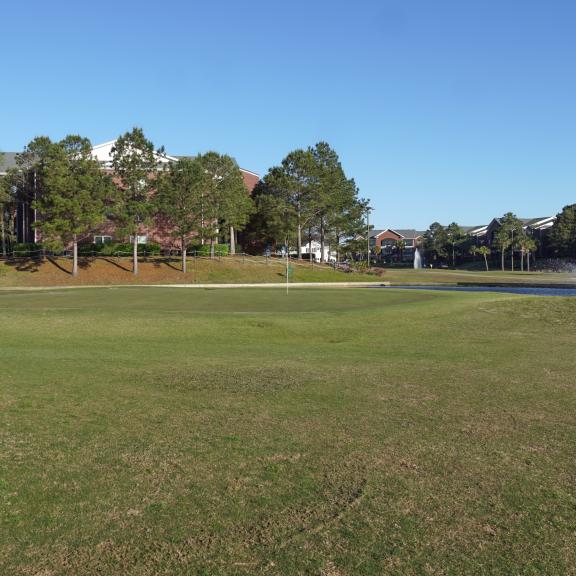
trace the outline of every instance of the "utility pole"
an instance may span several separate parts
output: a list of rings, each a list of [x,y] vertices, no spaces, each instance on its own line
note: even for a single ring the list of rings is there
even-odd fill
[[[368,206],[366,208],[366,212],[367,218],[366,216],[367,230],[367,267],[370,268],[370,232],[369,215],[372,208]]]

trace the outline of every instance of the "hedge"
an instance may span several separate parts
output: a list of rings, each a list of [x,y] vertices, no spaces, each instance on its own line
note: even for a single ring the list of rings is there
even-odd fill
[[[198,244],[193,244],[188,246],[188,250],[191,254],[195,254],[199,256],[211,256],[211,244],[205,244],[204,245]],[[219,256],[225,256],[229,255],[229,244],[214,244],[214,255]]]
[[[43,245],[39,243],[16,243],[13,247],[14,256],[25,256],[40,257],[43,255],[44,249]]]
[[[114,256],[118,255],[129,256],[133,254],[133,243],[101,243],[99,244],[87,244],[79,245],[78,250],[79,255],[88,256],[94,255],[109,256]],[[153,256],[161,254],[161,248],[160,244],[151,243],[147,244],[138,244],[138,256]]]

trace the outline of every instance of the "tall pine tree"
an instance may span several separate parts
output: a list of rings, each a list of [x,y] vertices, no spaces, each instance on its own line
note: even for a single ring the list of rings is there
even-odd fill
[[[151,141],[147,139],[141,128],[135,128],[117,139],[112,149],[112,166],[117,187],[113,215],[119,230],[125,234],[130,235],[133,246],[133,274],[138,275],[138,244],[139,236],[143,226],[150,223],[154,212],[154,204],[150,201],[153,193],[154,181],[163,153],[163,148],[156,152]]]
[[[98,161],[92,157],[92,147],[89,140],[78,136],[72,135],[59,142],[51,145],[43,167],[43,189],[34,204],[38,215],[37,227],[41,230],[44,244],[56,248],[63,248],[71,243],[73,252],[73,276],[78,275],[78,242],[94,231],[104,220],[105,202],[110,194],[111,182],[108,176],[102,172]]]

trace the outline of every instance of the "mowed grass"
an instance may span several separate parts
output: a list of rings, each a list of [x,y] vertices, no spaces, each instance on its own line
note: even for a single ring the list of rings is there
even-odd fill
[[[294,289],[288,296],[278,289],[224,290],[144,288],[0,292],[0,508],[0,573],[14,575],[355,574],[576,574],[576,366],[575,299],[371,289]]]
[[[64,258],[53,258],[41,260],[21,260],[0,262],[0,287],[22,287],[92,285],[140,285],[157,284],[280,283],[285,282],[285,261],[281,259],[238,255],[233,257],[211,258],[189,258],[188,272],[183,275],[179,259],[164,257],[141,259],[139,276],[132,275],[130,258],[81,258],[79,275],[75,278],[71,276],[71,260]],[[505,283],[539,285],[576,285],[576,273],[511,272],[498,270],[478,271],[440,269],[401,269],[374,267],[370,273],[336,271],[329,265],[312,265],[308,262],[292,260],[291,282],[384,282],[394,285],[425,284],[492,284]]]
[[[58,286],[81,285],[178,284],[211,283],[281,283],[286,281],[286,262],[279,258],[269,258],[238,255],[211,259],[206,257],[189,259],[187,274],[182,273],[180,259],[163,257],[140,259],[138,276],[132,274],[131,259],[110,257],[94,258],[81,258],[79,274],[74,278],[71,274],[72,260],[65,258],[49,258],[42,260],[22,259],[0,263],[0,286]],[[353,282],[380,281],[380,273],[368,274],[335,270],[329,265],[313,265],[304,261],[292,261],[291,282]]]

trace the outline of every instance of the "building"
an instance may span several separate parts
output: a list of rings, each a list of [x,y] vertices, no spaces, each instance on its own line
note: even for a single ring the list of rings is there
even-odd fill
[[[547,235],[556,220],[556,216],[546,216],[548,217],[530,218],[518,218],[522,223],[524,229],[529,235],[533,237],[541,244],[546,243]],[[497,233],[501,226],[501,218],[494,218],[486,228],[486,231],[483,239],[485,244],[491,246],[495,244],[495,238]]]
[[[306,259],[311,259],[318,262],[322,260],[322,246],[320,241],[314,239],[303,244],[301,248],[301,255]],[[324,253],[323,258],[323,262],[334,262],[336,259],[336,252],[332,251],[327,243],[323,248]]]
[[[373,252],[378,246],[380,250],[380,257],[383,259],[393,259],[399,261],[413,261],[415,250],[420,244],[423,238],[424,232],[413,229],[386,229],[382,230],[370,230],[370,247]]]
[[[24,191],[19,195],[14,222],[14,232],[16,243],[30,243],[40,241],[39,234],[34,225],[37,216],[33,208],[34,195],[34,183],[32,177],[29,190]],[[156,218],[150,226],[143,228],[142,233],[137,240],[141,243],[157,243],[166,248],[176,248],[177,241],[172,237],[170,228],[160,218]],[[92,151],[94,156],[99,162],[103,170],[112,172],[112,150],[115,140],[93,146]],[[126,240],[115,236],[115,225],[111,222],[107,222],[95,233],[82,241],[89,243],[100,243]],[[16,161],[17,153],[7,152],[0,159],[0,176],[5,175],[8,170],[17,166]],[[240,168],[246,188],[250,194],[260,179],[257,173]],[[175,162],[184,156],[156,155],[159,165]]]

